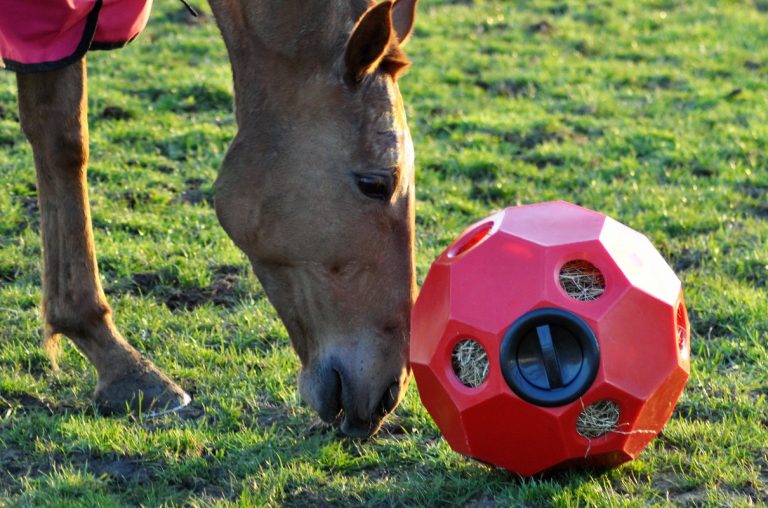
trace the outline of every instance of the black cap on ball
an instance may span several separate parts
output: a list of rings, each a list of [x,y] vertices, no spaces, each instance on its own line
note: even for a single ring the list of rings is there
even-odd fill
[[[599,367],[600,352],[596,337],[590,327],[578,316],[562,309],[546,308],[531,311],[515,321],[505,334],[501,347],[500,356],[501,369],[507,384],[522,399],[539,406],[550,407],[560,406],[572,402],[585,393],[593,383]]]

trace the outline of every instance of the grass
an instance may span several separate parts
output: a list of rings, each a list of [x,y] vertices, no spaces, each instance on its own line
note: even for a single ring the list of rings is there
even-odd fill
[[[89,401],[96,375],[69,343],[65,348],[61,372],[52,373],[40,347],[40,248],[31,153],[17,126],[14,75],[0,74],[0,499],[0,506],[248,505],[467,505],[471,506],[692,505],[768,505],[768,163],[768,5],[765,1],[651,0],[532,1],[423,0],[409,53],[416,64],[401,83],[417,148],[418,210],[418,274],[421,282],[432,260],[468,224],[503,206],[563,198],[606,213],[648,235],[683,279],[692,321],[693,375],[666,430],[636,461],[604,473],[574,471],[527,480],[452,453],[420,402],[415,387],[379,436],[366,442],[347,441],[321,424],[297,398],[295,380],[298,364],[285,331],[243,258],[218,225],[211,204],[211,185],[235,125],[231,109],[231,80],[224,47],[210,16],[193,23],[174,2],[159,2],[147,32],[125,50],[90,54],[91,196],[102,277],[121,328],[132,343],[145,352],[195,397],[193,407],[182,415],[150,420],[98,416]]]

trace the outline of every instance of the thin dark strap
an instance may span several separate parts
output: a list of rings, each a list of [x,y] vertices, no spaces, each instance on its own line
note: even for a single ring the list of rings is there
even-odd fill
[[[180,0],[184,5],[190,13],[192,15],[196,17],[200,16],[199,15],[197,11],[186,1],[188,0]]]

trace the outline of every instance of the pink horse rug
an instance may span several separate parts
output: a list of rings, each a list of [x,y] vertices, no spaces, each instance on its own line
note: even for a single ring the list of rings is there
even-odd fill
[[[90,49],[110,49],[122,47],[136,37],[146,26],[152,5],[152,0],[0,0],[0,67],[19,72],[37,72],[59,69],[79,60]]]

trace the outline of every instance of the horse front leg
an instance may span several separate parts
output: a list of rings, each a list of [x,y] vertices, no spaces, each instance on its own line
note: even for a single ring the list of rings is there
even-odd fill
[[[160,410],[181,407],[189,401],[189,396],[125,341],[113,324],[110,309],[101,286],[96,261],[86,181],[86,168],[88,156],[87,93],[85,59],[60,70],[30,74],[17,74],[19,113],[22,129],[33,147],[41,221],[44,262],[43,283],[43,303],[46,341],[49,345],[58,342],[60,334],[68,336],[94,366],[98,375],[95,398],[99,407],[108,412],[122,412],[127,409]]]

